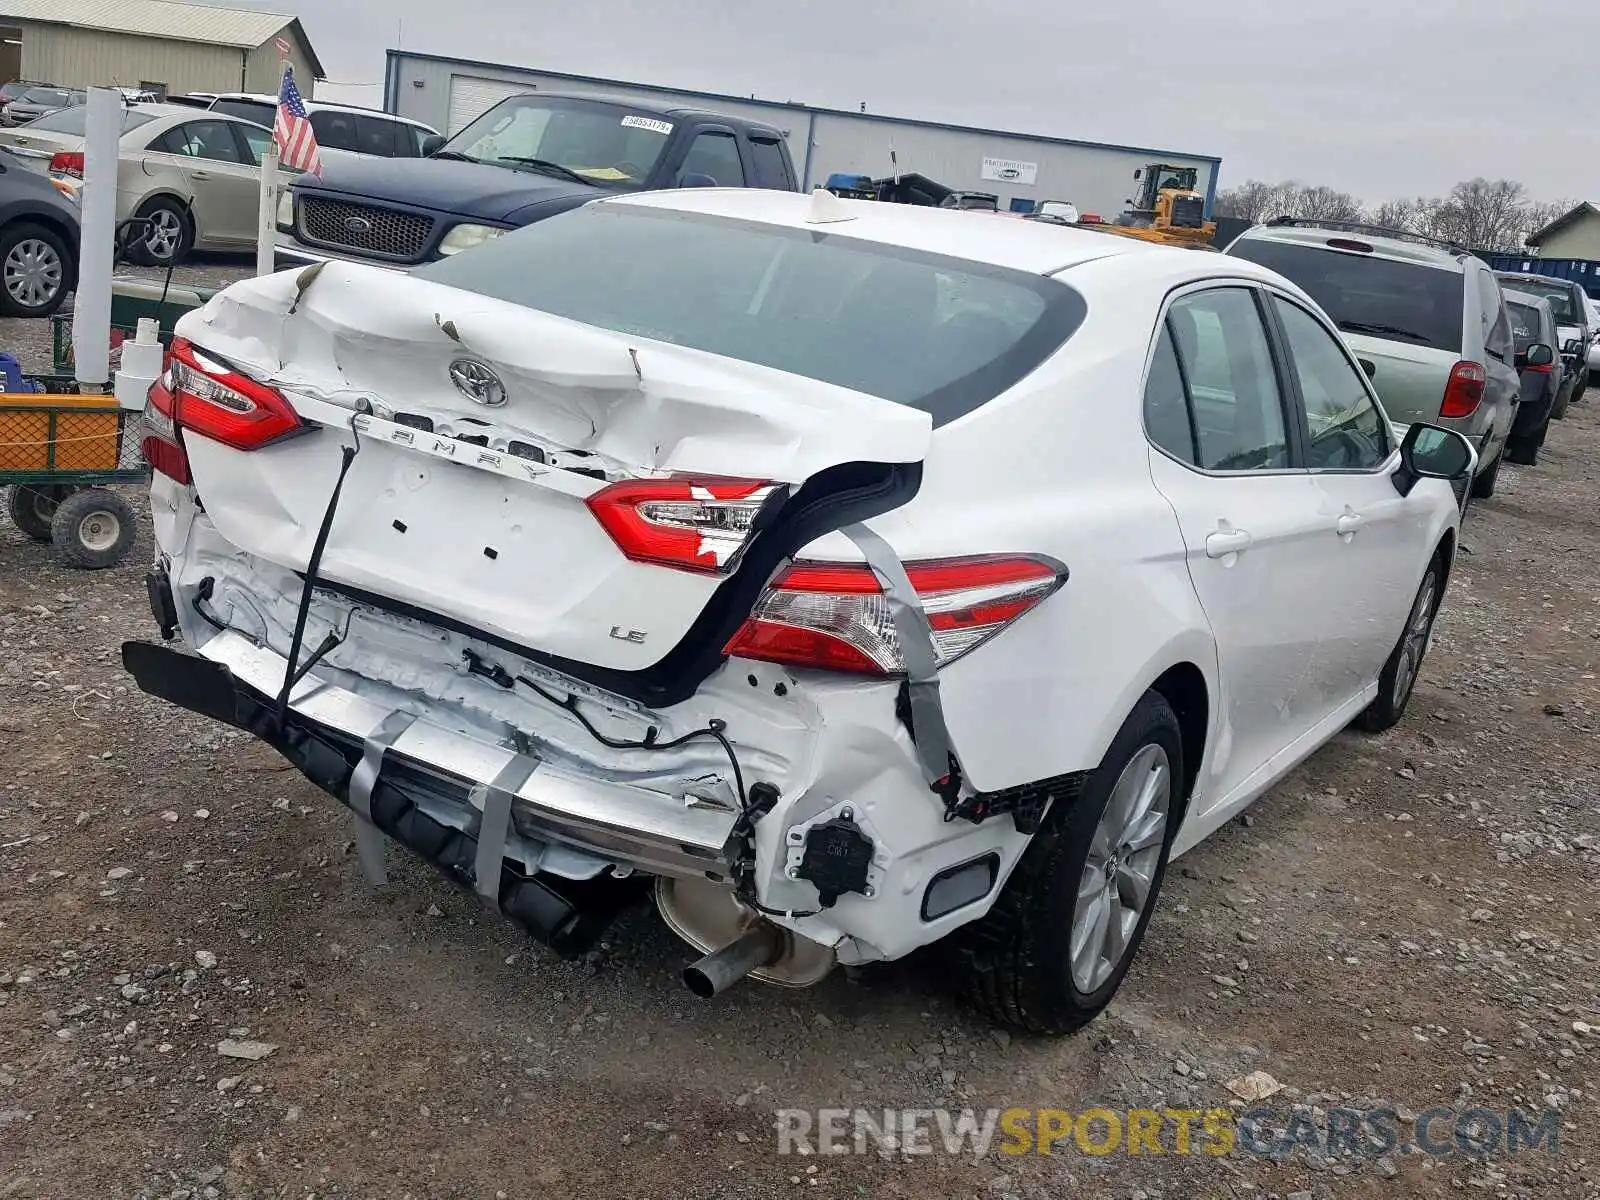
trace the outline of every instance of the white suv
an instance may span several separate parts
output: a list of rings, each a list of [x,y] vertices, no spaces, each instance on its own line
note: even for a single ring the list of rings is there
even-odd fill
[[[1452,489],[1475,465],[1465,439],[1420,423],[1398,444],[1364,374],[1324,314],[1296,287],[1254,263],[974,214],[762,191],[701,189],[601,199],[404,275],[343,262],[238,283],[180,322],[171,376],[153,388],[146,441],[160,555],[150,586],[159,626],[185,649],[128,642],[123,659],[144,690],[256,733],[355,812],[365,868],[381,879],[381,832],[427,857],[562,953],[580,953],[649,876],[664,919],[703,954],[685,982],[709,996],[746,974],[791,986],[816,982],[834,965],[896,958],[947,936],[974,998],[998,1019],[1035,1031],[1075,1029],[1110,1001],[1143,934],[1168,861],[1222,825],[1351,721],[1385,729],[1405,710],[1452,565],[1460,513]]]
[[[310,100],[304,106],[321,150],[370,157],[391,157],[412,158],[425,156],[443,142],[442,136],[434,129],[422,123],[377,110]],[[271,95],[239,92],[220,94],[211,101],[209,108],[272,128],[276,118],[277,98]]]

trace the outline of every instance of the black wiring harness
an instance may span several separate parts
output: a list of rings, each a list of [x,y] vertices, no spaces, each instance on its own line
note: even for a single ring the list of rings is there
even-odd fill
[[[756,822],[776,805],[781,793],[770,783],[758,782],[747,790],[735,749],[726,734],[726,722],[717,717],[709,720],[707,725],[663,742],[654,724],[637,740],[613,738],[599,730],[580,708],[577,696],[569,692],[564,698],[523,674],[513,675],[503,667],[490,663],[470,648],[461,652],[470,673],[485,678],[506,690],[514,690],[515,684],[522,684],[550,704],[571,714],[591,737],[608,749],[666,752],[707,737],[717,742],[729,759],[740,809],[725,846],[738,900],[746,906],[765,915],[797,919],[819,915],[820,909],[805,911],[777,909],[762,904],[757,897],[754,855],[754,835]]]

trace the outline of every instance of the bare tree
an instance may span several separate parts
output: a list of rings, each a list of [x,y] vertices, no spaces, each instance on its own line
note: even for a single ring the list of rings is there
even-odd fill
[[[1383,202],[1371,213],[1371,223],[1382,227],[1409,232],[1418,232],[1423,215],[1426,202],[1420,199],[1406,199],[1402,198]]]
[[[1544,228],[1576,207],[1579,202],[1571,199],[1549,202],[1533,202],[1528,204],[1525,209],[1522,222],[1523,228],[1520,232],[1518,250],[1525,246],[1528,237]]]
[[[1323,185],[1298,188],[1291,204],[1292,215],[1306,219],[1330,221],[1360,221],[1363,217],[1363,210],[1359,201],[1353,196]]]
[[[1515,252],[1521,248],[1528,203],[1524,186],[1512,180],[1488,180],[1481,177],[1455,184],[1448,196],[1431,207],[1424,220],[1425,232],[1433,236],[1450,240],[1472,249]]]
[[[1283,210],[1283,196],[1284,184],[1272,185],[1259,180],[1249,180],[1237,187],[1225,189],[1218,193],[1215,204],[1215,211],[1218,216],[1241,218],[1252,221],[1260,221],[1280,214]]]

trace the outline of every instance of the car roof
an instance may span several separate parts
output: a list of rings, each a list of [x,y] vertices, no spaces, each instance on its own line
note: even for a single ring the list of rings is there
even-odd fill
[[[1256,225],[1243,232],[1236,241],[1272,241],[1319,249],[1331,249],[1345,253],[1354,253],[1328,245],[1334,241],[1357,241],[1372,248],[1371,256],[1455,271],[1463,270],[1467,259],[1473,256],[1465,252],[1427,243],[1362,231],[1354,232],[1337,226],[1293,225]]]
[[[308,112],[318,110],[347,112],[380,117],[433,132],[438,132],[423,122],[379,109],[336,102],[308,99],[303,102]],[[264,93],[228,92],[213,94],[213,100],[241,100],[271,105],[276,108],[278,96]]]
[[[832,236],[855,238],[1039,274],[1052,274],[1092,261],[1116,258],[1154,263],[1162,271],[1205,277],[1220,275],[1242,276],[1283,285],[1279,275],[1257,264],[1091,231],[1031,221],[996,221],[991,213],[837,198],[826,192],[821,202],[812,195],[748,188],[696,188],[671,191],[636,193],[597,200],[592,204],[635,206],[743,220]],[[815,223],[807,222],[816,207],[846,219]]]

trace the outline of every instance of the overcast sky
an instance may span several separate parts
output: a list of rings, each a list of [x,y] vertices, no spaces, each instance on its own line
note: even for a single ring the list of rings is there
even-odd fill
[[[384,50],[400,42],[407,49],[699,90],[851,108],[863,101],[875,112],[1221,156],[1224,188],[1252,177],[1328,184],[1370,200],[1445,192],[1455,181],[1478,175],[1519,179],[1537,199],[1600,198],[1600,100],[1583,73],[1600,47],[1600,7],[1591,0],[1547,0],[1533,11],[1499,0],[1350,0],[1324,5],[1301,0],[1100,0],[1058,7],[1045,0],[636,0],[572,4],[518,0],[352,0],[298,8],[294,0],[235,0],[236,6],[298,12],[332,80],[377,85],[383,77]],[[1538,74],[1510,100],[1494,84],[1523,63]],[[375,85],[362,102],[379,102]]]

